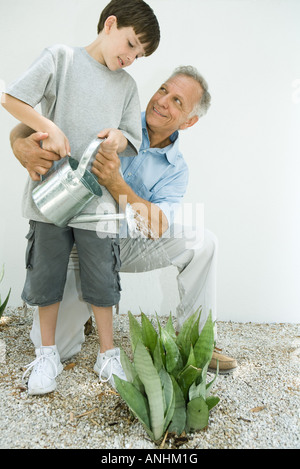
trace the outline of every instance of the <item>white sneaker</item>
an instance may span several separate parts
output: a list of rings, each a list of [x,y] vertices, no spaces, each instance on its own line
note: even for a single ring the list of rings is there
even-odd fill
[[[99,375],[99,380],[102,382],[107,382],[109,381],[111,385],[115,388],[115,384],[113,374],[117,375],[120,378],[127,381],[126,376],[121,364],[120,357],[120,348],[115,348],[102,353],[98,352],[97,359],[94,367],[94,371]]]
[[[56,382],[55,378],[60,374],[63,369],[56,346],[43,346],[37,349],[36,350],[36,359],[26,367],[28,368],[23,375],[23,379],[32,367],[32,371],[28,381],[28,395],[42,395],[54,391],[56,388]]]

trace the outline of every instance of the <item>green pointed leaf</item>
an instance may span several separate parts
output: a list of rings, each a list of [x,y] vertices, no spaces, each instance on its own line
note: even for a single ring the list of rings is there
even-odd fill
[[[192,366],[196,367],[196,361],[194,353],[193,347],[191,344],[190,352],[186,365],[187,366],[191,365]]]
[[[206,377],[208,365],[208,363],[202,370],[200,375],[197,377],[195,381],[191,386],[189,390],[189,400],[191,400],[197,397],[202,397],[205,399],[207,395],[206,388]]]
[[[158,372],[162,369],[161,368],[165,367],[165,356],[163,347],[160,340],[159,336],[157,336],[157,340],[153,355],[153,362],[155,367]]]
[[[151,430],[153,433],[154,439],[157,440],[162,436],[164,428],[164,398],[160,378],[149,353],[145,347],[141,342],[138,342],[135,349],[134,356],[134,365],[140,379],[144,385],[149,405]]]
[[[138,342],[142,340],[142,329],[140,324],[130,311],[128,313],[129,321],[129,325],[131,344],[133,353]]]
[[[4,265],[3,263],[2,269],[0,273],[0,284],[2,282],[4,275]]]
[[[151,322],[143,312],[141,317],[142,333],[142,338],[144,345],[150,350],[152,357],[156,346],[157,338],[158,335]]]
[[[184,431],[186,423],[186,405],[184,397],[180,388],[177,382],[173,376],[171,376],[172,381],[173,385],[175,400],[175,406],[173,416],[170,425],[168,429],[169,432],[173,432],[179,435]]]
[[[192,343],[191,337],[191,333],[193,329],[193,326],[199,314],[198,310],[193,314],[186,320],[181,328],[177,337],[176,342],[180,351],[181,352],[184,363],[187,361],[190,351],[190,347]]]
[[[8,302],[10,296],[11,290],[12,289],[10,289],[8,294],[3,304],[1,305],[0,306],[0,318],[2,317],[3,313],[4,312]]]
[[[199,332],[199,324],[201,316],[201,308],[198,308],[196,312],[198,314],[197,318],[192,327],[191,332],[191,341],[193,346],[194,346],[199,337],[200,333]]]
[[[158,312],[155,312],[156,316],[157,323],[159,332],[159,336],[161,333],[162,328],[161,326],[158,314],[156,313]]]
[[[206,322],[194,347],[194,352],[196,360],[197,367],[202,368],[206,365],[206,363],[211,361],[212,356],[214,347],[214,331],[211,312],[210,312]]]
[[[132,383],[134,379],[137,374],[134,368],[134,367],[127,356],[125,352],[121,347],[120,350],[120,360],[124,371],[126,375],[127,380]]]
[[[206,396],[208,396],[213,385],[216,380],[219,373],[219,361],[217,361],[217,367],[215,375],[212,381],[206,385]]]
[[[197,397],[189,402],[187,405],[187,414],[186,431],[188,432],[198,430],[200,430],[204,428],[208,425],[209,413],[208,407],[205,401],[202,397]]]
[[[190,387],[189,390],[188,396],[189,400],[190,401],[200,396],[202,394],[199,391],[199,387],[197,386],[195,382],[193,382]]]
[[[185,367],[180,374],[179,373],[176,379],[182,391],[184,398],[187,400],[189,388],[201,374],[201,369],[188,365],[190,366]]]
[[[144,387],[138,376],[138,375],[133,365],[122,348],[120,348],[120,357],[121,363],[127,379],[129,382],[133,383],[138,390],[142,393],[144,393]]]
[[[161,339],[163,346],[165,350],[166,362],[166,370],[170,373],[176,375],[179,370],[182,369],[183,365],[181,355],[177,346],[175,342],[165,329],[161,329]]]
[[[168,320],[165,327],[166,332],[170,335],[173,340],[176,341],[176,337],[177,337],[175,329],[172,321],[172,317],[171,312],[168,319]]]
[[[172,400],[169,407],[168,411],[165,417],[165,422],[163,432],[165,432],[168,428],[172,419],[173,415],[174,415],[175,407],[175,394],[173,391],[172,396]]]
[[[209,411],[219,403],[220,399],[219,397],[215,396],[210,396],[206,398],[206,403],[208,407],[208,409]]]
[[[164,433],[167,428],[172,418],[174,412],[175,404],[175,397],[173,388],[173,384],[170,375],[162,368],[159,373],[159,378],[160,376],[163,391],[164,401],[164,406],[165,410],[164,414],[165,418],[164,429]]]
[[[118,376],[114,375],[114,377],[116,388],[122,398],[126,403],[133,413],[138,419],[142,424],[145,429],[151,438],[154,439],[150,424],[150,414],[148,402],[146,398],[139,392],[133,384],[127,381],[122,380]]]

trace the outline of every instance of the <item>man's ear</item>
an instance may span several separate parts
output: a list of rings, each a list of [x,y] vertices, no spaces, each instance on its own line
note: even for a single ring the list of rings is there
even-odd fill
[[[189,119],[183,124],[179,127],[179,130],[183,130],[194,125],[197,121],[198,123],[199,117],[196,115],[194,116]]]
[[[110,15],[106,20],[104,24],[104,29],[107,34],[109,33],[113,26],[116,26],[117,28],[117,17],[113,15]]]

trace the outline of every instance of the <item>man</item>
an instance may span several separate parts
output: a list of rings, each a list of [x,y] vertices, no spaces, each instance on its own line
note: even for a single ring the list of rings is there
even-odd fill
[[[187,318],[200,307],[202,308],[200,327],[205,323],[210,309],[216,321],[216,258],[217,242],[213,234],[205,229],[203,241],[199,242],[199,231],[188,232],[181,226],[173,225],[174,210],[179,206],[185,193],[188,180],[188,171],[187,166],[179,150],[179,131],[192,126],[207,112],[210,104],[210,97],[206,82],[194,67],[179,67],[151,98],[145,112],[142,116],[143,140],[138,156],[121,159],[122,177],[119,172],[120,160],[116,153],[111,154],[99,152],[93,165],[93,173],[97,176],[99,183],[106,187],[123,209],[127,203],[140,214],[153,233],[157,234],[156,239],[143,239],[143,251],[136,248],[142,240],[137,238],[121,238],[120,243],[122,265],[121,272],[143,272],[170,265],[177,266],[179,273],[177,279],[180,298],[180,302],[177,308],[177,320],[179,329]],[[45,174],[58,157],[42,150],[39,143],[44,134],[34,134],[20,125],[11,132],[11,143],[15,155],[26,168],[32,178],[38,180],[40,174]],[[65,332],[62,340],[66,341],[66,332],[75,321],[82,329],[87,317],[83,314],[75,318],[73,313],[62,308],[60,321]],[[219,360],[220,371],[226,371],[236,367],[236,361],[215,351],[210,367],[216,369],[216,360]],[[73,343],[79,340],[74,336]],[[36,317],[34,326],[38,327]]]

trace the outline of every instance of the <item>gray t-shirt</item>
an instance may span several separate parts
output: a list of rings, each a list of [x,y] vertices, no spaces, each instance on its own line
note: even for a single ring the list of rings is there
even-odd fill
[[[41,55],[20,78],[7,87],[6,93],[28,104],[34,108],[40,103],[42,114],[54,122],[66,135],[70,143],[72,157],[79,160],[90,142],[95,139],[100,131],[106,128],[113,128],[120,129],[129,142],[126,150],[119,156],[134,156],[138,153],[141,142],[141,129],[140,106],[136,83],[132,77],[124,70],[111,71],[105,66],[93,59],[84,48],[55,45],[44,50]],[[117,204],[107,190],[102,186],[103,196],[90,202],[81,213],[100,214],[106,211],[117,213]],[[47,222],[48,221],[37,209],[32,199],[32,191],[38,183],[33,181],[28,176],[23,199],[23,216],[30,219]],[[114,233],[117,229],[117,223],[102,224],[90,222],[73,225],[83,229],[96,230]]]

